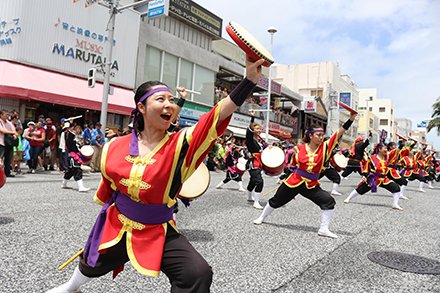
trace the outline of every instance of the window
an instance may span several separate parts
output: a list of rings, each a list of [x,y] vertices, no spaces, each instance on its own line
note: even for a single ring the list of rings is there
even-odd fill
[[[380,119],[379,124],[382,126],[388,126],[388,119]]]
[[[386,110],[386,108],[384,107],[379,107],[379,112],[385,112]]]
[[[369,126],[370,128],[374,128],[374,119],[371,119],[370,117],[369,122]]]
[[[144,80],[160,80],[160,71],[161,57],[161,53],[158,49],[148,46],[147,45],[145,63]]]
[[[373,100],[373,96],[369,96],[369,100],[372,101]]]
[[[368,108],[370,113],[371,112],[373,111],[373,108],[371,107]]]
[[[192,82],[193,68],[193,64],[187,60],[181,59],[180,73],[179,86],[182,86],[188,89],[192,89]]]
[[[163,76],[162,81],[170,87],[173,88],[177,86],[177,83],[178,57],[175,56],[167,53],[165,53],[163,67]]]
[[[209,105],[213,105],[214,99],[214,91],[215,73],[212,71],[200,66],[196,66],[195,78],[194,85],[194,90],[200,92],[202,95],[194,95],[194,101]]]

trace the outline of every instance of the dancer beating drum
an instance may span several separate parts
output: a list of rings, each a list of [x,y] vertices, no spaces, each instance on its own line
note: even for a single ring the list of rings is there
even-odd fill
[[[264,183],[262,176],[262,169],[263,165],[261,161],[261,151],[268,146],[260,136],[262,130],[262,126],[258,124],[254,123],[255,116],[255,110],[249,110],[250,114],[252,115],[250,123],[246,133],[246,141],[245,139],[246,146],[252,157],[248,159],[247,168],[249,171],[250,176],[250,180],[247,187],[248,193],[248,201],[253,202],[253,207],[257,209],[263,209],[259,202]]]
[[[295,198],[298,193],[312,201],[323,211],[318,235],[334,238],[338,236],[329,230],[329,224],[334,213],[335,199],[326,191],[321,188],[318,179],[326,163],[330,158],[333,151],[342,136],[349,128],[353,122],[357,114],[354,110],[349,118],[328,140],[324,141],[324,130],[320,127],[312,125],[307,130],[303,139],[304,143],[296,147],[294,155],[292,157],[292,165],[296,166],[295,171],[281,184],[276,193],[268,202],[259,218],[253,221],[256,224],[262,224],[266,218],[273,210],[281,207]]]
[[[242,175],[242,171],[237,166],[240,156],[241,158],[240,152],[240,148],[234,144],[232,144],[232,145],[227,151],[226,155],[225,162],[227,169],[226,174],[226,178],[222,181],[217,184],[216,189],[219,189],[225,184],[232,180],[236,181],[238,183],[239,187],[238,191],[243,192],[247,190],[243,188]]]

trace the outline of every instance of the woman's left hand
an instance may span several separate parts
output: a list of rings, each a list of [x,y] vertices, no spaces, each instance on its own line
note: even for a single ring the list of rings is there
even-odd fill
[[[188,92],[187,92],[185,87],[179,86],[181,87],[177,87],[176,89],[178,92],[180,96],[180,98],[185,99],[186,99]]]

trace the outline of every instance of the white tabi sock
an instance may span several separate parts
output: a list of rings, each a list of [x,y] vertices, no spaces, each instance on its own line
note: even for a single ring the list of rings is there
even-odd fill
[[[424,185],[424,182],[420,181],[419,186],[419,190],[418,188],[419,191],[425,193],[423,192],[427,192],[423,189]]]
[[[82,285],[86,283],[92,279],[92,278],[87,277],[82,274],[79,269],[79,267],[76,267],[72,276],[69,281],[61,285],[46,292],[47,293],[68,293],[77,291],[80,287]]]
[[[263,223],[266,217],[270,215],[274,209],[267,203],[265,207],[264,208],[263,212],[261,214],[257,219],[253,221],[253,223],[258,225]]]
[[[239,189],[240,192],[245,192],[246,190],[243,186],[243,182],[242,181],[238,181]]]
[[[356,191],[356,190],[355,188],[350,194],[344,201],[344,203],[348,203],[351,202],[349,201],[360,194]]]
[[[334,213],[334,209],[330,210],[323,210],[321,218],[321,222],[319,232],[318,230],[318,235],[332,238],[337,238],[338,236],[330,231],[329,229],[329,225]]]
[[[404,209],[400,207],[398,203],[399,199],[401,195],[401,192],[395,192],[397,193],[393,193],[393,203],[392,208],[398,210],[402,210]]]
[[[260,196],[261,198],[261,192],[255,192],[254,197],[254,202],[253,207],[257,209],[261,209],[262,211],[263,207],[260,205],[259,200]]]

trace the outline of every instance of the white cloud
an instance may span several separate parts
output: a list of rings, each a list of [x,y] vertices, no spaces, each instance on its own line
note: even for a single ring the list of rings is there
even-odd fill
[[[236,21],[248,29],[261,43],[269,48],[270,44],[270,37],[266,30],[270,26],[278,27],[278,31],[275,35],[273,55],[277,63],[290,64],[323,61],[338,62],[342,73],[350,75],[359,87],[377,88],[381,97],[393,99],[395,106],[396,117],[403,117],[412,119],[414,127],[419,122],[430,117],[432,112],[431,105],[440,94],[440,5],[440,1],[432,0],[389,0],[357,1],[335,0],[291,1],[283,0],[270,2],[261,0],[247,1],[223,0],[225,1],[197,0],[196,2],[224,19],[224,25],[230,20]],[[440,149],[440,142],[434,130],[428,137],[435,140],[436,146]]]

